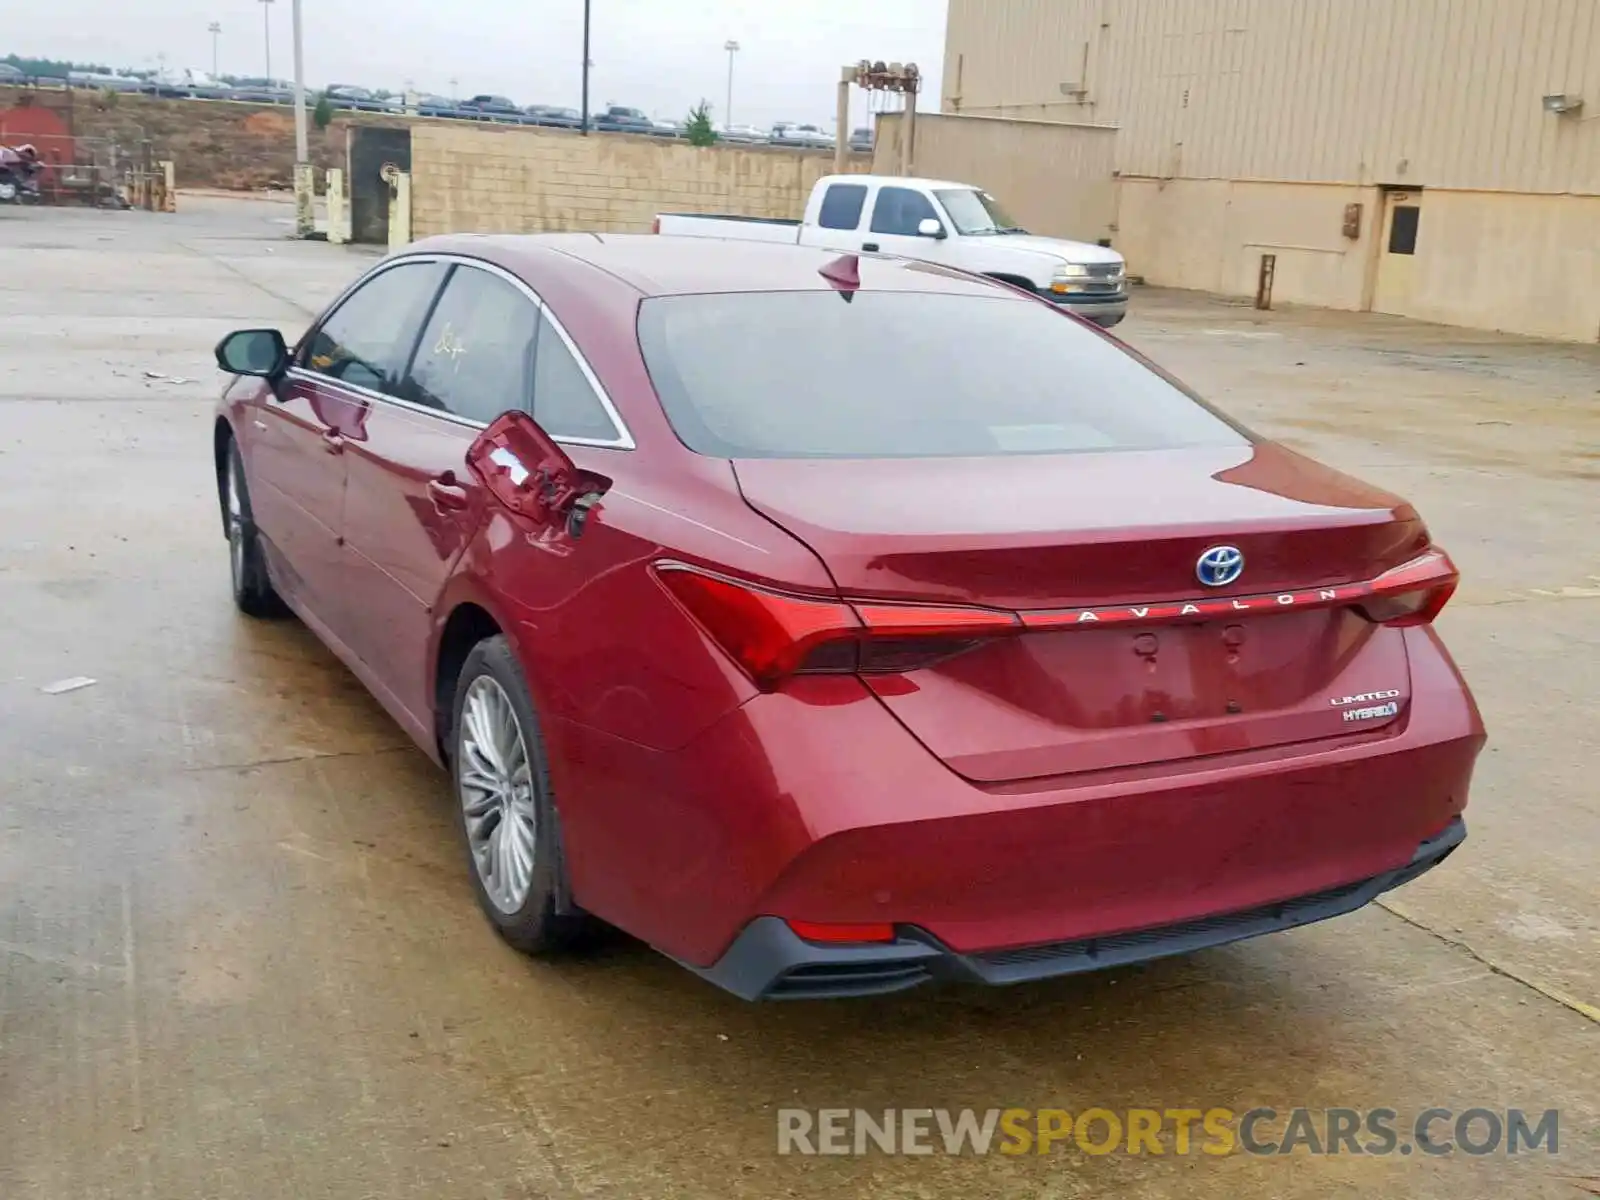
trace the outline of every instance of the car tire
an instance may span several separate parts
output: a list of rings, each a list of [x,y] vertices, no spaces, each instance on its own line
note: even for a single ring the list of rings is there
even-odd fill
[[[448,754],[455,801],[455,817],[479,906],[502,938],[514,948],[534,956],[569,950],[585,940],[593,927],[586,915],[570,911],[563,851],[544,739],[520,666],[503,635],[480,641],[468,655],[458,677],[453,702]]]
[[[234,601],[240,611],[254,618],[272,618],[284,616],[288,610],[271,583],[257,530],[254,525],[248,487],[238,443],[230,439],[225,464],[225,474],[221,482],[221,499],[225,530],[229,544],[230,570]]]

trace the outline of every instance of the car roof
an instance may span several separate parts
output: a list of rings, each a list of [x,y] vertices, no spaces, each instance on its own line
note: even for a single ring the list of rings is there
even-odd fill
[[[842,257],[856,258],[861,290],[920,292],[1015,298],[1010,288],[936,264],[876,255],[841,256],[840,252],[780,243],[638,234],[590,233],[557,233],[529,235],[447,235],[411,245],[411,253],[454,253],[483,258],[518,273],[535,274],[550,266],[549,255],[585,264],[643,296],[658,296],[734,292],[821,291],[836,287],[819,272]]]
[[[840,174],[824,176],[818,180],[818,185],[838,183],[855,183],[869,185],[895,185],[902,186],[912,184],[931,189],[981,190],[970,184],[957,181],[935,179],[919,177],[909,178],[901,176],[862,174]]]

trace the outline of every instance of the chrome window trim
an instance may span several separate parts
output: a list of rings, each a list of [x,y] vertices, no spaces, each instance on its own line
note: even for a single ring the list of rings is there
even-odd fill
[[[413,402],[368,388],[343,381],[303,367],[293,366],[287,372],[289,377],[303,382],[314,383],[332,387],[365,400],[384,403],[406,410],[433,417],[468,428],[480,430],[487,427],[486,423],[463,417],[447,411]]]
[[[360,288],[385,272],[407,264],[434,262],[483,270],[504,280],[521,292],[535,307],[542,318],[550,323],[577,364],[618,435],[612,439],[549,435],[558,444],[627,450],[637,448],[631,432],[588,362],[553,311],[524,280],[494,263],[464,255],[443,253],[419,253],[399,256],[388,260],[370,270],[345,289],[311,329],[317,330]],[[433,416],[472,429],[485,429],[488,424],[343,381],[300,366],[291,366],[287,375],[305,381],[322,382],[348,391],[362,398]]]

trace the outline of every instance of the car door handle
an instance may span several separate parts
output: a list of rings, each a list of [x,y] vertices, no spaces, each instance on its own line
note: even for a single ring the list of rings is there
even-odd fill
[[[342,454],[344,449],[345,441],[342,435],[337,430],[325,429],[321,436],[323,448],[330,454]]]
[[[437,511],[460,511],[468,508],[469,500],[466,489],[456,483],[452,472],[430,480],[427,485],[427,493]]]
[[[876,242],[864,242],[861,249],[865,252],[876,252],[880,250],[880,244]]]

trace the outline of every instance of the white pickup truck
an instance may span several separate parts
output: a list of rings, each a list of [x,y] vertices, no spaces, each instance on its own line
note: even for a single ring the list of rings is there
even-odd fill
[[[875,252],[931,261],[988,276],[1027,289],[1107,328],[1120,322],[1127,311],[1128,293],[1124,259],[1116,251],[1097,245],[1031,235],[1014,223],[993,196],[973,185],[928,179],[869,175],[826,176],[815,184],[802,221],[709,214],[658,214],[654,232],[665,235],[784,242],[849,252]]]

